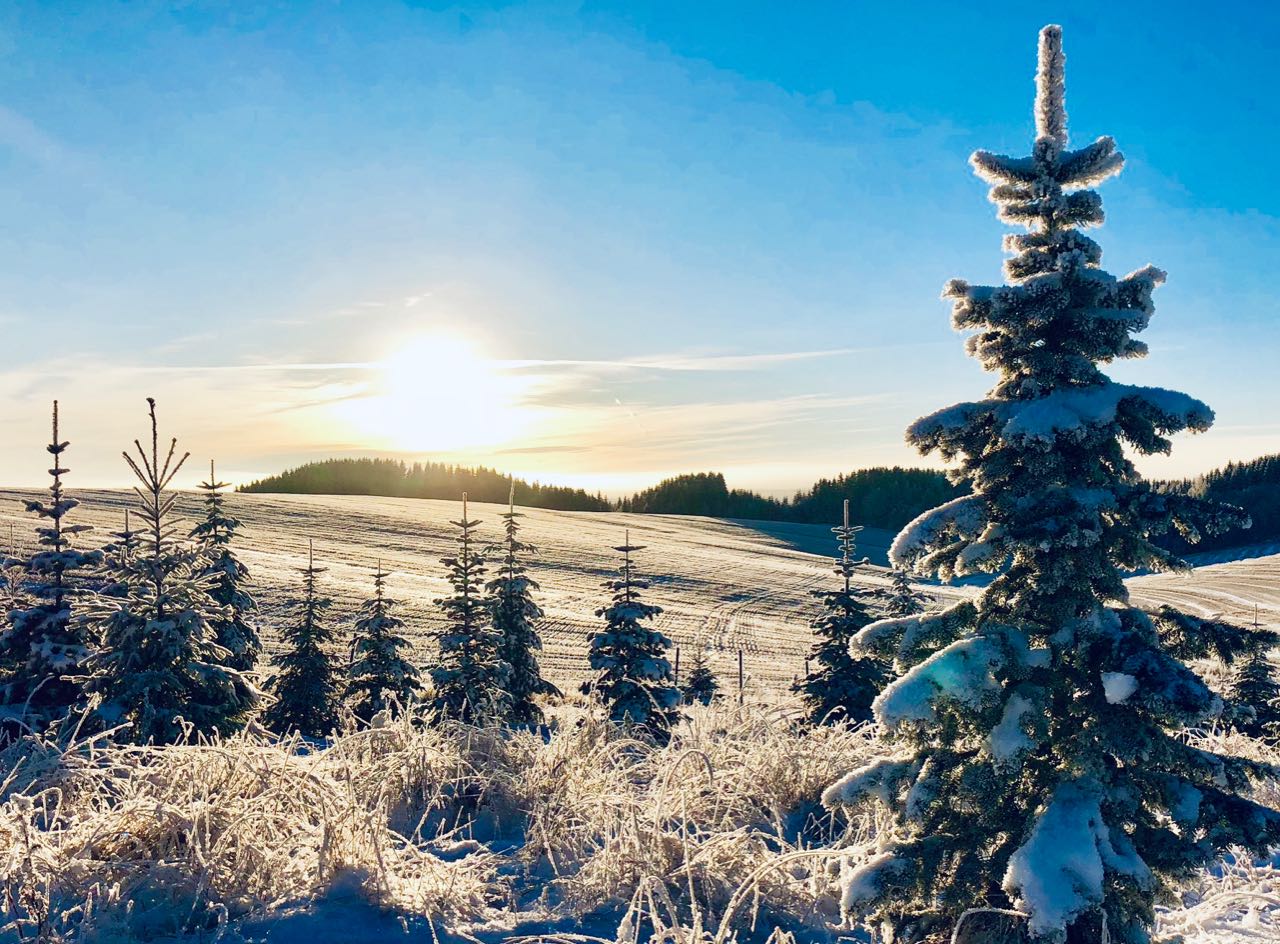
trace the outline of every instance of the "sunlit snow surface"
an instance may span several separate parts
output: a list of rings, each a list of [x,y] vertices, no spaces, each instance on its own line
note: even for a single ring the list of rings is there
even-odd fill
[[[533,568],[550,621],[543,661],[553,679],[567,688],[582,677],[588,631],[596,625],[594,610],[604,602],[599,584],[617,565],[613,551],[629,527],[631,543],[647,547],[637,555],[638,567],[654,583],[646,598],[664,608],[660,628],[684,648],[707,646],[712,666],[733,693],[738,649],[743,649],[749,700],[778,701],[812,642],[807,624],[817,609],[811,591],[836,581],[825,553],[835,545],[826,526],[736,523],[704,519],[528,510],[526,537],[542,551]],[[246,524],[240,554],[255,576],[254,586],[269,624],[304,563],[307,539],[314,539],[325,592],[335,598],[339,619],[370,591],[372,569],[379,561],[391,572],[392,595],[403,601],[418,659],[429,661],[435,648],[430,634],[441,625],[432,601],[445,590],[439,558],[450,551],[457,503],[348,496],[231,496],[231,509]],[[1187,944],[1280,940],[1280,874],[1267,863],[1226,863],[1185,889],[1182,907],[1160,911],[1161,936],[1183,935]],[[1203,566],[1192,573],[1143,576],[1129,581],[1135,604],[1171,603],[1199,615],[1220,614],[1248,623],[1256,613],[1263,624],[1280,625],[1280,556],[1264,556]],[[435,938],[423,920],[376,909],[365,896],[339,882],[313,903],[284,904],[237,927],[226,939],[320,942]],[[803,788],[815,799],[822,789],[873,758],[854,751],[839,761],[827,751],[784,739],[757,748],[769,756],[747,756],[760,735],[739,731],[721,747],[708,728],[701,734],[721,776],[744,776],[743,785],[760,781],[761,768],[821,761],[831,769],[806,771]],[[125,492],[77,492],[84,503],[75,520],[98,526],[97,541],[120,527]],[[668,809],[701,774],[698,758],[677,763],[678,753],[665,763],[669,794],[644,800]],[[17,541],[30,547],[32,522],[17,500],[35,492],[0,492],[0,539],[7,539],[8,522],[14,522]],[[520,933],[573,932],[612,939],[618,911],[592,925],[524,924]],[[862,552],[881,562],[892,535],[865,531]],[[746,838],[737,832],[698,840],[702,849],[736,849]],[[498,537],[499,506],[472,505],[487,534]],[[1227,750],[1248,750],[1275,762],[1280,756],[1265,746],[1235,738]],[[861,584],[886,586],[885,570],[867,565],[857,577]],[[968,588],[930,588],[936,602],[974,592]],[[1280,785],[1266,784],[1262,801],[1280,805]],[[802,786],[778,770],[776,782],[790,791]],[[189,515],[198,507],[190,496],[181,505]],[[716,754],[743,750],[731,763]]]

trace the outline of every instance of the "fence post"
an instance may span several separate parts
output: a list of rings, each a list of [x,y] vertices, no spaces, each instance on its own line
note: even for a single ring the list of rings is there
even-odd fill
[[[744,702],[744,675],[743,652],[742,648],[738,648],[738,700],[740,707]]]

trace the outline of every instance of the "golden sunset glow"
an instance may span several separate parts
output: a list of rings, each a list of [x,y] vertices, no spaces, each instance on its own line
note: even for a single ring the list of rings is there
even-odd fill
[[[364,438],[389,448],[412,452],[451,452],[514,442],[527,435],[538,417],[538,411],[522,402],[532,384],[530,380],[503,368],[501,364],[480,355],[468,341],[444,334],[417,336],[402,344],[377,365],[367,395],[335,404],[335,413]]]

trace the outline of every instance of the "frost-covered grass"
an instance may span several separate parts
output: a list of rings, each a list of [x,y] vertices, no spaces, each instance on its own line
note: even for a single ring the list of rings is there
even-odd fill
[[[834,919],[839,860],[830,847],[857,846],[871,834],[871,822],[833,819],[814,803],[824,786],[878,749],[868,728],[799,729],[776,713],[726,706],[695,710],[672,744],[660,749],[611,727],[580,706],[559,708],[550,735],[404,722],[338,736],[326,750],[244,734],[224,741],[148,749],[84,740],[63,751],[48,741],[25,740],[0,753],[0,770],[7,771],[0,808],[0,902],[8,939],[46,937],[90,940],[252,938],[255,930],[289,941],[291,924],[355,900],[412,935],[504,939],[508,934],[589,933],[610,940],[654,932],[685,941],[689,932],[764,941],[776,927],[818,939]]]
[[[544,734],[405,722],[338,735],[328,748],[246,734],[218,742],[145,749],[81,739],[65,750],[46,740],[28,739],[0,751],[0,885],[1,939],[301,941],[510,939],[703,942],[864,939],[862,932],[838,926],[839,875],[872,852],[876,825],[871,811],[834,819],[816,803],[825,786],[882,753],[872,727],[797,727],[781,712],[723,703],[693,710],[669,746],[658,748],[600,721],[580,704],[553,709],[554,729]],[[1280,875],[1270,864],[1228,863],[1188,884],[1182,906],[1161,913],[1161,932],[1201,944],[1280,938]],[[1213,733],[1215,747],[1280,761],[1276,748],[1239,736]],[[1280,782],[1259,787],[1265,802],[1280,803]]]

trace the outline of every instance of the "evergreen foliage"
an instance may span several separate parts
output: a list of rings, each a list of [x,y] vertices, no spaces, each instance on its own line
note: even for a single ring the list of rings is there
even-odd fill
[[[856,559],[856,535],[863,528],[849,525],[849,504],[845,502],[843,524],[831,529],[837,537],[840,554],[836,559],[835,573],[844,579],[840,589],[813,591],[823,604],[823,612],[810,624],[818,638],[811,652],[811,661],[818,664],[794,687],[804,698],[811,719],[816,723],[828,723],[832,721],[864,721],[870,719],[872,702],[887,680],[886,667],[881,659],[851,652],[850,645],[855,635],[873,619],[867,608],[870,593],[855,588],[851,582],[857,566],[867,561]]]
[[[1273,668],[1264,649],[1257,649],[1241,659],[1232,678],[1229,697],[1236,715],[1235,719],[1236,727],[1251,737],[1262,738],[1272,738],[1280,736],[1280,685],[1276,681]]]
[[[720,686],[718,680],[710,668],[704,652],[698,651],[694,657],[692,667],[687,680],[683,687],[683,699],[686,704],[698,703],[704,705],[709,705],[718,694]]]
[[[93,616],[99,644],[86,661],[85,689],[98,717],[107,725],[129,724],[123,736],[137,743],[171,743],[183,737],[186,729],[197,734],[227,733],[242,725],[258,701],[258,693],[242,674],[226,665],[227,651],[217,644],[212,622],[223,615],[201,574],[204,561],[201,549],[176,537],[175,500],[170,485],[188,456],[176,457],[177,440],[173,438],[163,458],[159,451],[155,401],[148,397],[151,434],[149,451],[135,439],[136,457],[122,453],[138,481],[137,491],[144,528],[136,553],[112,561],[111,580],[122,588],[118,595],[99,595]]]
[[[0,633],[0,703],[17,703],[38,714],[57,712],[70,706],[78,698],[78,688],[71,676],[89,652],[82,621],[73,619],[73,600],[87,589],[76,579],[80,571],[100,565],[103,555],[97,550],[81,551],[72,542],[92,527],[64,523],[65,516],[80,504],[65,494],[61,479],[69,470],[62,466],[62,456],[70,444],[60,439],[58,403],[54,400],[52,418],[52,441],[46,448],[53,458],[48,501],[25,500],[26,509],[47,523],[37,529],[39,549],[19,565],[22,574],[16,578],[17,602],[24,603],[8,612],[8,625]]]
[[[333,652],[334,632],[327,615],[333,600],[317,595],[317,578],[327,569],[315,565],[313,544],[309,541],[307,566],[300,569],[303,593],[301,597],[292,601],[290,607],[297,615],[281,634],[288,650],[276,660],[278,668],[266,684],[274,700],[263,714],[263,723],[271,730],[284,736],[298,731],[305,736],[319,739],[327,736],[338,726],[339,692],[339,676]]]
[[[118,578],[125,565],[134,555],[141,545],[141,533],[131,527],[130,509],[125,508],[122,530],[109,533],[112,540],[102,547],[103,561],[104,565],[98,577],[98,593],[105,596],[120,597],[127,595],[129,585]]]
[[[887,595],[886,614],[891,617],[907,617],[923,612],[924,606],[920,599],[919,595],[912,586],[910,580],[910,575],[903,567],[895,567],[892,572],[892,583]]]
[[[641,726],[658,742],[665,744],[671,727],[678,719],[681,694],[673,683],[670,662],[665,656],[672,643],[663,633],[642,624],[662,614],[661,608],[644,602],[639,593],[650,585],[635,577],[631,554],[643,547],[630,545],[629,532],[625,544],[614,549],[624,556],[618,576],[602,584],[611,594],[611,603],[595,612],[605,620],[605,627],[591,636],[588,664],[598,675],[581,687],[585,694],[595,693],[609,710],[612,722]]]
[[[1191,747],[1179,733],[1219,713],[1222,702],[1164,643],[1150,616],[1127,606],[1126,571],[1179,567],[1180,562],[1154,540],[1175,530],[1190,539],[1240,522],[1238,511],[1185,496],[1158,493],[1138,476],[1123,447],[1142,455],[1168,451],[1172,432],[1208,429],[1213,412],[1185,394],[1113,383],[1097,365],[1147,352],[1131,335],[1145,328],[1152,314],[1151,293],[1165,276],[1150,265],[1118,280],[1100,269],[1101,249],[1080,230],[1102,223],[1101,199],[1089,187],[1119,172],[1123,160],[1110,137],[1068,151],[1060,29],[1048,26],[1041,32],[1034,151],[1023,159],[978,152],[972,158],[1005,222],[1025,225],[1028,233],[1007,237],[1006,285],[991,288],[950,282],[956,328],[977,330],[968,350],[999,378],[986,399],[947,408],[912,424],[907,436],[920,450],[954,461],[974,492],[923,515],[899,534],[890,554],[895,563],[946,579],[983,570],[997,575],[976,599],[935,614],[879,621],[858,633],[858,649],[894,659],[901,675],[876,699],[875,712],[895,753],[843,778],[823,795],[829,805],[876,797],[891,804],[893,823],[882,835],[879,853],[845,877],[844,906],[888,925],[897,943],[947,935],[961,912],[973,907],[1017,908],[1036,942],[1100,940],[1103,921],[1114,944],[1149,942],[1157,900],[1230,846],[1262,856],[1280,840],[1280,814],[1249,799],[1250,779],[1263,765]]]
[[[412,704],[422,689],[417,668],[402,654],[410,646],[400,633],[405,624],[395,613],[398,602],[385,596],[386,575],[380,564],[374,575],[375,595],[362,604],[354,629],[352,656],[345,696],[355,716],[367,724],[380,712],[393,713]]]
[[[222,490],[229,484],[217,481],[214,464],[211,459],[209,479],[199,485],[204,494],[203,500],[205,516],[191,531],[191,536],[203,546],[208,561],[201,572],[211,580],[211,596],[223,609],[224,614],[212,620],[218,644],[228,651],[227,665],[241,671],[248,671],[254,667],[261,651],[261,642],[252,618],[257,609],[255,600],[242,586],[249,578],[249,570],[237,559],[231,544],[241,523],[226,511]]]
[[[448,569],[448,578],[453,594],[435,601],[444,612],[448,626],[440,635],[440,662],[431,672],[434,687],[433,706],[441,716],[471,723],[480,723],[506,719],[512,707],[507,690],[511,668],[501,657],[502,635],[493,624],[494,601],[484,595],[485,558],[476,550],[475,530],[481,522],[468,518],[468,496],[464,492],[462,519],[452,522],[458,530],[456,555],[441,559]]]
[[[534,700],[537,695],[559,695],[558,688],[543,678],[538,660],[542,644],[537,628],[544,614],[532,596],[539,586],[527,573],[522,555],[536,553],[536,549],[519,538],[521,514],[515,511],[513,484],[508,499],[508,511],[502,515],[504,523],[504,542],[486,548],[486,555],[501,555],[498,575],[486,584],[492,608],[493,627],[500,635],[498,658],[510,668],[505,688],[509,696],[509,720],[516,724],[541,724],[544,714]]]

